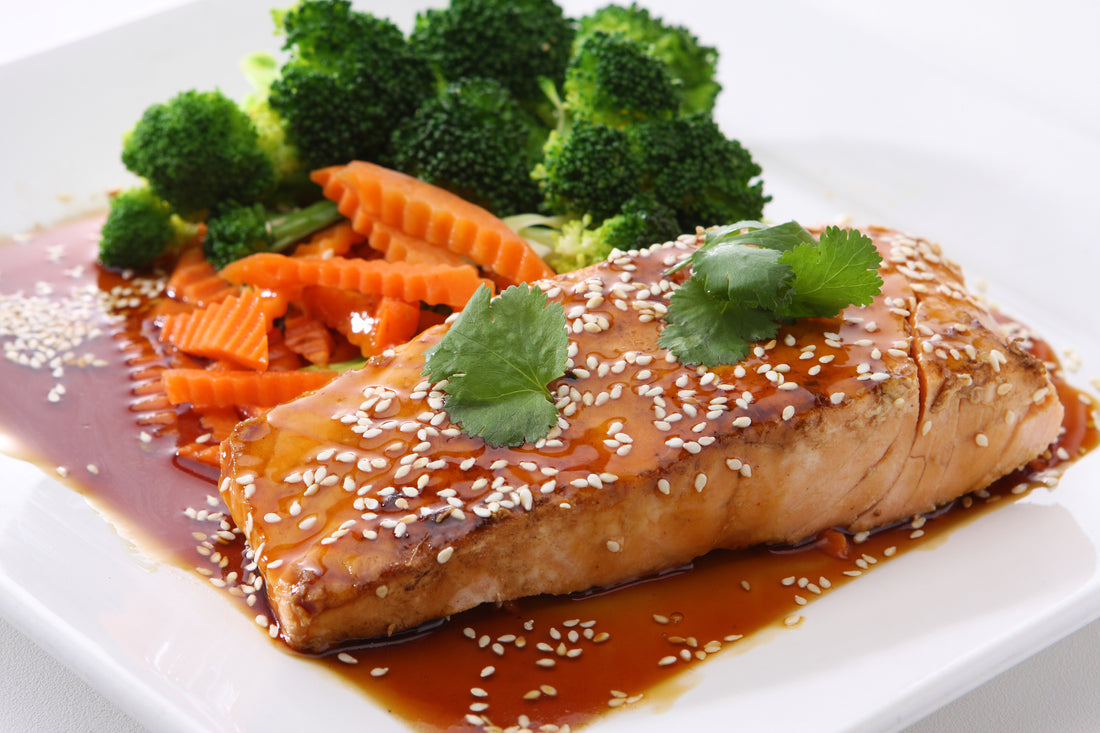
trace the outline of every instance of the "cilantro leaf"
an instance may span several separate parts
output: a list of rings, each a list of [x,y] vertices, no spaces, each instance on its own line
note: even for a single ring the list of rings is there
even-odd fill
[[[794,276],[792,268],[779,260],[783,253],[776,250],[746,246],[736,241],[729,241],[696,252],[693,257],[693,280],[699,280],[708,294],[750,306],[775,309],[785,302]]]
[[[780,261],[791,266],[794,272],[793,289],[796,295],[789,309],[779,314],[781,318],[814,317],[833,317],[849,305],[868,305],[880,289],[883,282],[876,269],[881,265],[881,258],[871,239],[857,231],[828,226],[817,245],[802,244],[783,254]]]
[[[781,323],[803,317],[832,317],[849,305],[868,305],[881,290],[882,280],[877,271],[882,261],[871,239],[856,231],[830,227],[817,239],[795,221],[770,227],[758,222],[741,222],[708,231],[704,245],[665,273],[670,274],[690,263],[693,275],[673,293],[658,345],[671,351],[682,363],[709,365],[737,363],[748,355],[751,342],[775,337]]]
[[[721,227],[707,232],[705,243],[700,249],[731,242],[785,252],[803,244],[814,244],[816,240],[812,234],[794,220],[778,225],[768,226],[760,222],[743,221],[725,227]]]
[[[795,221],[770,226],[758,221],[740,221],[733,224],[708,230],[703,244],[691,255],[667,270],[665,274],[669,275],[696,261],[710,249],[732,244],[751,245],[756,247],[784,252],[804,243],[812,244],[816,241],[813,235]]]
[[[682,363],[710,366],[738,361],[747,356],[751,342],[773,337],[778,331],[779,325],[767,310],[745,306],[735,301],[710,295],[699,280],[692,278],[687,281],[672,294],[665,327],[660,334],[658,345],[674,353]],[[699,328],[699,324],[706,324],[707,328]]]
[[[511,286],[494,299],[484,286],[477,291],[443,338],[426,352],[423,374],[436,383],[447,379],[445,407],[452,420],[470,435],[481,436],[491,446],[514,446],[544,438],[557,422],[557,413],[547,384],[565,373],[568,342],[564,310],[560,303],[550,303],[542,290],[528,286]]]

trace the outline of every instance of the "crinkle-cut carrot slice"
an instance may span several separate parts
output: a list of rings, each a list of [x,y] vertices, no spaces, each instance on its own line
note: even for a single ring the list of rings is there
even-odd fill
[[[321,320],[305,313],[296,313],[287,316],[284,322],[284,342],[286,347],[311,363],[318,366],[326,366],[330,363],[334,346],[334,339],[327,325]]]
[[[555,274],[526,241],[490,212],[450,192],[406,174],[365,161],[355,161],[347,164],[318,169],[310,175],[322,187],[325,197],[337,202],[339,211],[350,220],[355,230],[370,236],[376,223],[381,223],[470,259],[516,284],[549,277]]]
[[[293,251],[292,256],[297,257],[319,257],[326,258],[346,255],[352,248],[366,240],[367,236],[355,230],[350,221],[343,221],[314,233],[308,241],[298,245]]]
[[[359,292],[316,286],[302,290],[302,304],[309,314],[318,318],[359,348],[362,356],[369,357],[380,353],[387,348],[409,340],[417,331],[420,318],[420,307],[395,298],[366,296]]]
[[[197,414],[202,431],[199,435],[187,440],[181,438],[176,447],[176,455],[215,468],[220,465],[220,443],[229,436],[242,417],[235,407],[196,407],[191,410]]]
[[[373,347],[376,353],[380,353],[387,348],[409,341],[418,331],[421,310],[419,306],[407,303],[395,298],[384,297],[379,303],[374,313]]]
[[[290,299],[285,293],[275,290],[263,290],[259,292],[262,308],[264,314],[266,329],[270,331],[274,324],[275,320],[285,315],[289,306]]]
[[[193,303],[200,306],[216,303],[233,294],[238,290],[214,272],[209,277],[190,283],[181,290],[181,299],[185,302]]]
[[[182,302],[200,306],[215,303],[235,293],[237,289],[217,274],[217,270],[205,259],[201,247],[191,247],[181,253],[166,284],[166,291],[169,297]]]
[[[180,351],[213,359],[227,360],[246,368],[260,370],[266,369],[268,364],[268,347],[267,336],[269,321],[263,298],[252,289],[244,289],[239,295],[230,296],[219,302],[188,313],[165,316],[160,336],[161,340],[175,345]]]
[[[301,356],[287,345],[283,331],[278,328],[270,328],[268,332],[268,348],[269,352],[268,363],[268,371],[296,370],[308,365],[303,360]]]
[[[160,413],[172,408],[172,404],[162,391],[136,396],[129,404],[129,410],[132,412],[145,415],[146,417]],[[166,424],[170,421],[163,416],[157,416],[155,420]],[[175,423],[175,418],[173,417],[170,422]]]
[[[376,296],[368,295],[358,291],[321,286],[310,286],[302,290],[300,301],[305,312],[343,336],[358,348],[362,354],[369,356],[373,354],[372,337],[373,315],[380,299]]]
[[[428,265],[441,264],[455,266],[470,264],[460,256],[447,249],[432,244],[423,239],[409,235],[391,226],[378,222],[374,226],[368,241],[371,248],[383,253],[386,261],[402,261],[416,265]]]
[[[154,321],[158,323],[163,322],[164,317],[175,314],[192,312],[198,306],[169,298],[160,298],[155,300],[148,312],[148,316]]]
[[[483,284],[495,290],[493,282],[481,278],[476,268],[470,265],[459,266],[431,265],[418,266],[402,262],[339,258],[297,258],[275,253],[257,253],[232,262],[221,270],[221,274],[233,283],[292,293],[298,288],[320,285],[361,292],[366,295],[392,297],[412,303],[420,301],[462,308],[477,289]]]
[[[215,468],[220,467],[220,443],[198,443],[190,442],[177,446],[176,453],[178,457],[188,459],[200,464]]]
[[[215,371],[204,369],[168,369],[162,375],[167,396],[173,404],[189,404],[195,407],[239,407],[266,408],[289,401],[303,394],[320,388],[337,376],[338,372],[327,370],[265,371]]]
[[[209,436],[209,442],[219,443],[230,435],[235,427],[240,422],[241,418],[235,407],[203,407],[194,409],[199,417],[200,424]]]

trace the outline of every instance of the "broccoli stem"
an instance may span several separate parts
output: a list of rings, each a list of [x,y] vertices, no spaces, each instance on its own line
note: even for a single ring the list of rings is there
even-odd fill
[[[336,202],[326,199],[287,214],[274,217],[267,222],[271,245],[271,251],[280,252],[304,237],[340,219],[341,215]]]

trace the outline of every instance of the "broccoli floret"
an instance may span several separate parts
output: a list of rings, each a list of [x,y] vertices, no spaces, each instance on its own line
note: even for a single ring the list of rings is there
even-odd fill
[[[177,213],[186,218],[199,218],[223,201],[251,202],[258,200],[271,191],[276,181],[273,162],[261,144],[259,133],[251,118],[232,100],[219,91],[188,90],[163,103],[150,106],[124,140],[121,159],[130,171],[146,179],[153,192],[168,202]]]
[[[289,140],[296,145],[305,166],[310,169],[361,159],[387,163],[392,133],[436,88],[435,76],[428,61],[413,54],[402,32],[389,20],[353,10],[347,0],[305,0],[275,18],[286,35],[284,47],[290,56],[271,85],[269,101],[271,108],[285,119]]]
[[[279,77],[278,61],[270,53],[258,52],[247,56],[242,62],[241,68],[253,89],[241,105],[246,114],[252,119],[260,138],[261,147],[272,161],[278,179],[282,181],[306,178],[307,172],[302,164],[297,148],[288,141],[286,122],[270,105],[270,87]]]
[[[285,35],[285,50],[293,49],[301,57],[311,59],[318,63],[332,62],[351,52],[363,49],[364,42],[381,41],[390,46],[402,38],[401,32],[390,22],[376,17],[369,13],[356,11],[348,0],[301,0],[290,8],[273,10],[272,15],[277,31]]]
[[[641,194],[625,203],[619,213],[594,225],[588,217],[568,221],[561,226],[560,234],[549,243],[551,250],[544,258],[557,272],[568,272],[605,260],[613,250],[627,251],[674,239],[680,232],[676,220],[671,211],[650,195]]]
[[[674,211],[682,231],[689,232],[700,226],[706,227],[744,220],[761,219],[764,205],[771,199],[765,195],[758,177],[762,170],[737,140],[727,138],[708,115],[698,114],[685,118],[649,121],[631,127],[629,133],[640,164],[643,187]]]
[[[624,36],[595,31],[579,41],[567,68],[564,82],[565,108],[573,117],[618,127],[623,127],[643,120],[673,118],[681,106],[678,85],[662,61],[648,54],[642,45]]]
[[[541,194],[529,174],[533,164],[534,139],[541,139],[537,132],[538,128],[498,81],[486,78],[471,78],[452,83],[421,106],[419,110],[396,131],[394,137],[394,167],[402,171],[448,190],[500,216],[535,210]]]
[[[231,205],[207,219],[207,230],[203,240],[203,250],[208,261],[219,270],[233,261],[258,252],[281,252],[310,234],[338,221],[341,217],[334,201],[322,200],[304,208],[287,213],[270,211],[260,203],[248,205]]]
[[[630,6],[608,5],[578,20],[578,40],[597,31],[621,34],[644,45],[650,54],[664,61],[673,77],[681,81],[682,113],[711,112],[722,85],[716,80],[718,53],[714,47],[702,45],[688,28],[668,24],[633,2]]]
[[[531,174],[538,181],[547,211],[577,219],[587,216],[598,221],[616,214],[625,202],[640,192],[639,166],[628,135],[624,130],[583,120],[575,120],[566,133],[552,132],[547,142],[543,159]]]
[[[658,201],[652,194],[643,193],[628,200],[621,209],[619,214],[604,221],[600,228],[611,248],[626,251],[669,241],[680,235],[682,231],[672,210]]]
[[[173,213],[171,206],[144,185],[125,190],[111,198],[108,215],[100,233],[98,260],[104,266],[114,269],[145,270],[164,255],[175,250],[198,235],[198,226],[184,221]]]
[[[426,10],[418,15],[409,41],[417,53],[429,59],[439,76],[447,82],[467,77],[491,77],[502,83],[522,106],[548,126],[553,126],[552,108],[543,95],[539,80],[544,77],[560,87],[572,49],[574,34],[573,23],[553,0],[452,0],[446,8]]]

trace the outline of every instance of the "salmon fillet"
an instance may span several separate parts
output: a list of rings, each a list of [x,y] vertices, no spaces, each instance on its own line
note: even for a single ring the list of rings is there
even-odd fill
[[[677,566],[716,548],[799,542],[833,526],[857,532],[909,518],[990,483],[1042,453],[1059,433],[1063,411],[1045,369],[965,287],[961,273],[935,245],[888,229],[868,229],[883,256],[883,293],[870,306],[848,309],[836,318],[797,321],[739,364],[712,368],[684,367],[657,346],[662,314],[676,283],[661,273],[699,244],[695,237],[614,257],[606,263],[537,283],[565,308],[570,332],[570,372],[549,385],[558,402],[560,425],[537,444],[495,449],[458,431],[442,410],[442,396],[422,375],[424,350],[439,341],[447,326],[439,326],[319,390],[241,424],[223,444],[221,494],[252,549],[283,638],[294,649],[317,652],[351,640],[390,634],[488,602],[607,586]]]

